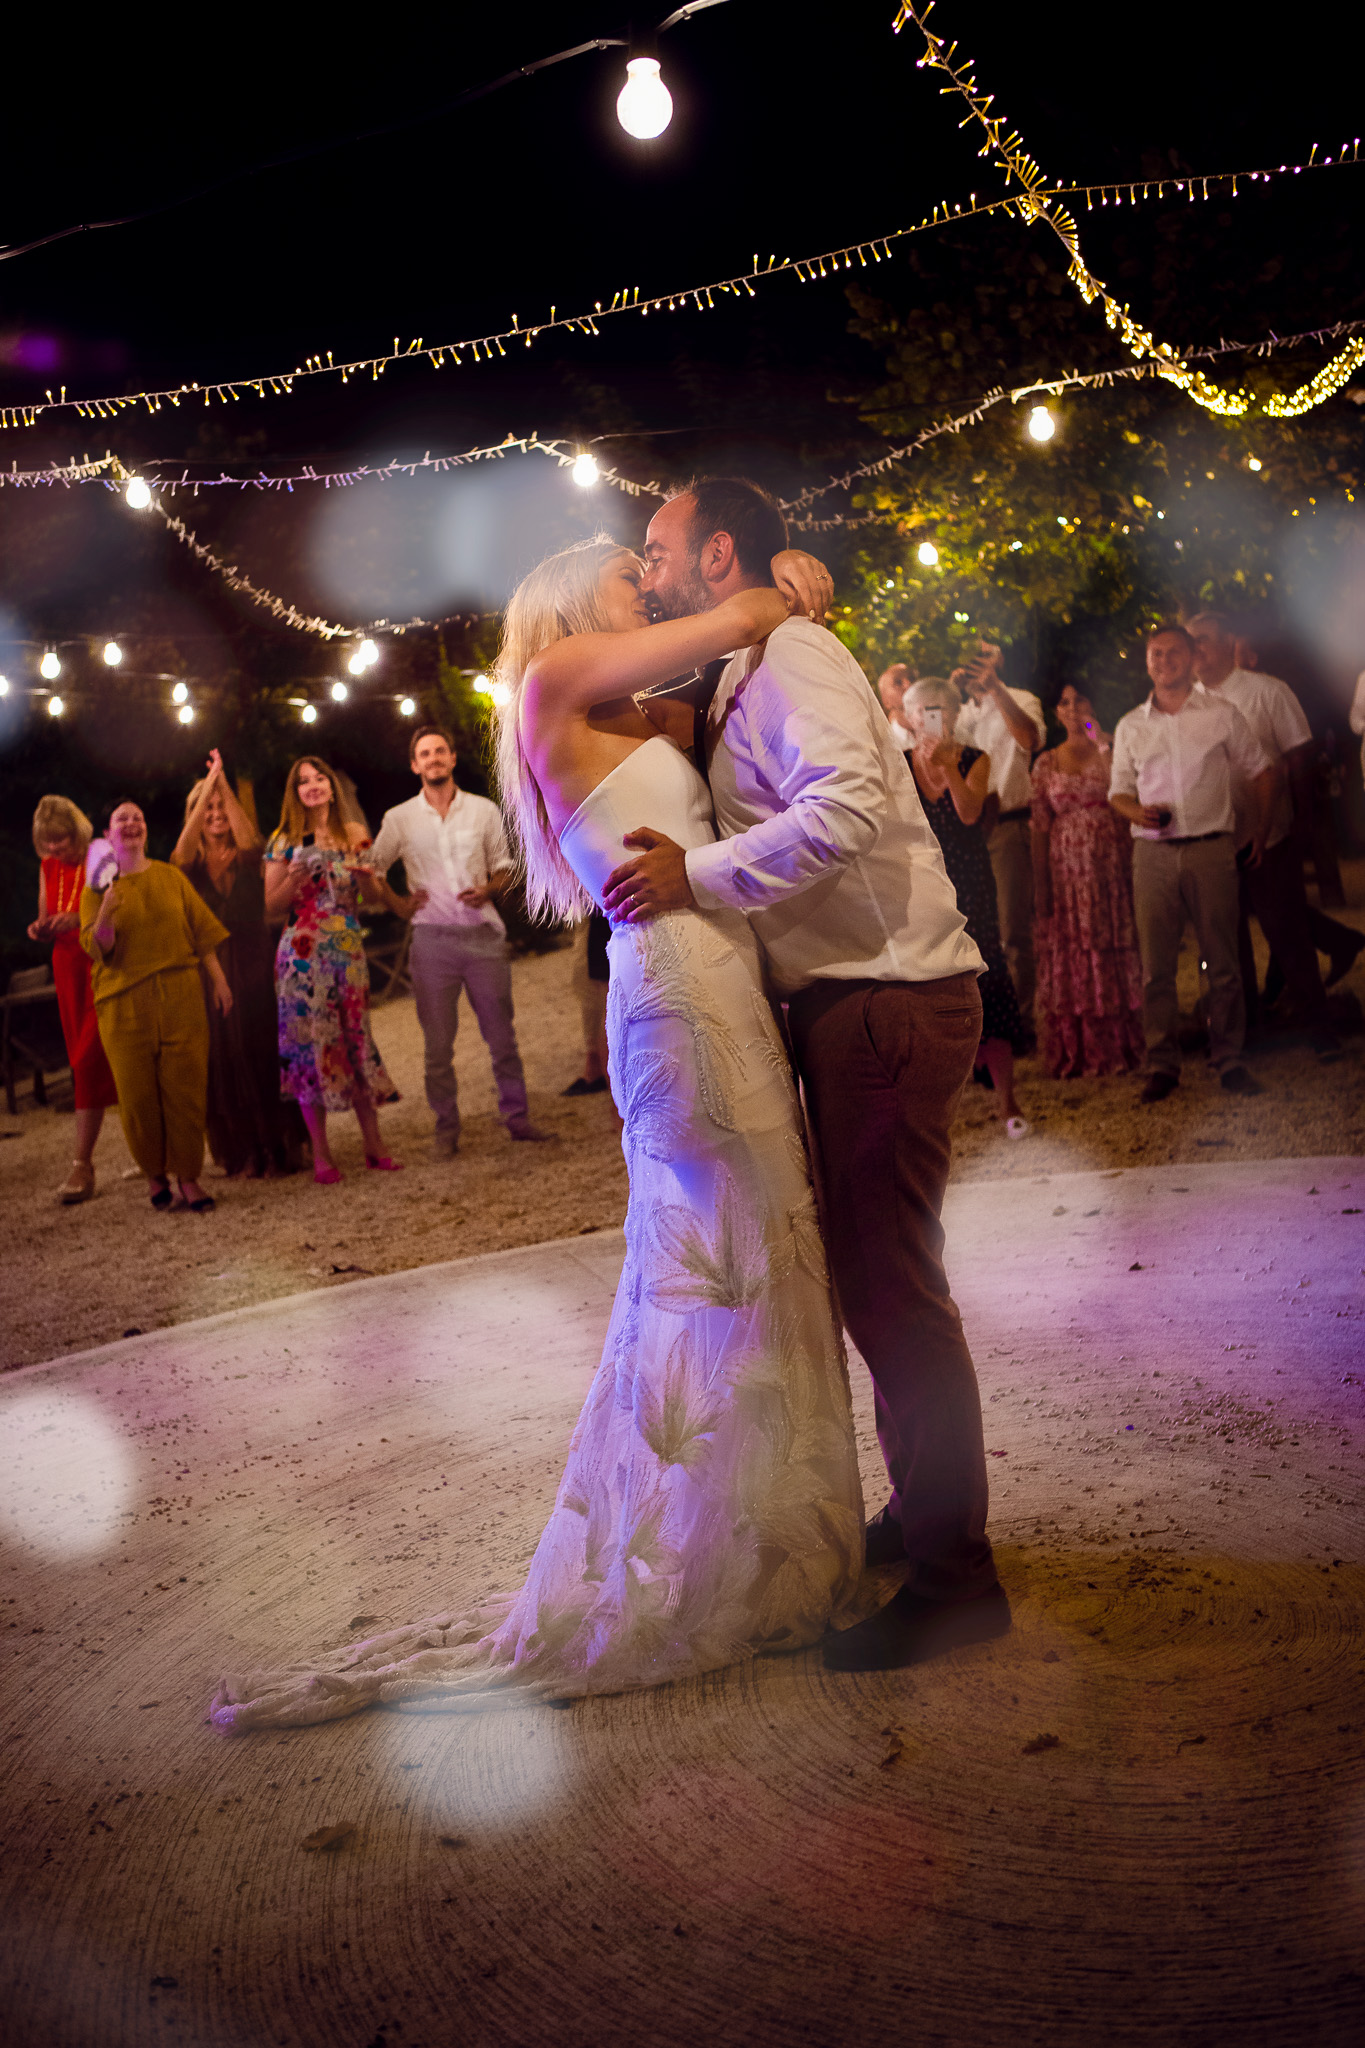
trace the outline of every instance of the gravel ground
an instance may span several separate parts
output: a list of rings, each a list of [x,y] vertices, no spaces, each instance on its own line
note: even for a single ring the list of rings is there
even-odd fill
[[[115,1116],[109,1119],[97,1153],[98,1195],[86,1205],[64,1210],[51,1201],[71,1156],[70,1092],[58,1085],[45,1109],[21,1095],[17,1118],[1,1117],[0,1206],[7,1242],[0,1370],[255,1302],[473,1254],[534,1244],[620,1224],[627,1186],[610,1098],[563,1101],[559,1092],[580,1070],[580,1038],[567,949],[514,965],[518,1025],[535,1120],[554,1137],[545,1145],[512,1144],[499,1121],[486,1051],[466,1008],[456,1057],[466,1129],[458,1158],[434,1159],[421,1076],[421,1041],[410,997],[376,1009],[375,1035],[403,1099],[381,1114],[390,1149],[406,1164],[402,1176],[367,1173],[354,1120],[335,1118],[335,1151],[346,1177],[338,1187],[316,1187],[307,1174],[274,1183],[208,1179],[220,1206],[207,1218],[151,1213],[140,1178],[122,1179],[131,1163]],[[1005,1139],[986,1090],[969,1087],[956,1135],[955,1179],[969,1182],[1109,1167],[1365,1153],[1365,1040],[1356,1035],[1339,1063],[1325,1068],[1301,1046],[1271,1046],[1250,1061],[1266,1092],[1248,1101],[1224,1096],[1198,1055],[1187,1059],[1181,1088],[1163,1104],[1143,1110],[1132,1078],[1053,1084],[1034,1060],[1021,1062],[1019,1094],[1033,1133],[1020,1143]],[[1365,863],[1355,863],[1346,885],[1352,903],[1365,902]],[[1195,962],[1188,948],[1182,963],[1184,1005],[1193,1007]],[[1343,988],[1365,1002],[1365,967],[1356,966]],[[1346,919],[1365,930],[1365,913],[1353,909]]]

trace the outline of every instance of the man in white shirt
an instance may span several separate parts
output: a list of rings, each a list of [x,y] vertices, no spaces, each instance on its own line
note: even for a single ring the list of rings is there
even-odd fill
[[[983,641],[981,656],[951,678],[969,696],[955,727],[954,738],[989,755],[988,793],[997,799],[998,811],[990,831],[988,848],[995,880],[1001,939],[1025,1026],[1030,1035],[1035,1031],[1036,971],[1033,934],[1034,902],[1031,825],[1031,758],[1045,743],[1046,726],[1041,702],[1034,693],[1007,687],[1000,672],[1000,652]]]
[[[1223,614],[1206,611],[1187,622],[1195,647],[1195,669],[1206,690],[1235,705],[1251,728],[1272,765],[1275,777],[1269,827],[1260,864],[1241,867],[1239,953],[1248,1027],[1254,1027],[1259,1017],[1259,993],[1247,919],[1254,912],[1320,1058],[1337,1058],[1341,1047],[1329,1027],[1327,1000],[1317,962],[1299,850],[1294,839],[1294,784],[1301,784],[1313,743],[1311,729],[1296,696],[1281,679],[1237,664],[1235,639]],[[1251,837],[1252,806],[1246,786],[1239,781],[1234,790],[1236,806],[1235,835],[1239,856]]]
[[[454,779],[456,757],[450,733],[427,725],[412,735],[409,764],[422,785],[417,796],[385,813],[370,859],[381,876],[401,858],[416,902],[409,965],[424,1042],[426,1096],[436,1118],[436,1153],[451,1157],[459,1150],[460,1116],[453,1058],[461,990],[467,992],[493,1063],[500,1114],[513,1140],[536,1141],[545,1136],[530,1123],[524,1075],[515,1035],[509,952],[504,927],[493,900],[511,878],[512,861],[500,812],[492,802],[459,788]]]
[[[969,937],[908,766],[857,663],[819,622],[791,618],[760,647],[733,656],[715,684],[703,735],[721,840],[686,852],[653,831],[629,835],[647,849],[618,868],[605,891],[608,912],[731,907],[749,915],[762,946],[773,992],[784,1000],[814,1139],[826,1245],[842,1316],[874,1379],[879,1433],[891,1480],[892,1502],[868,1529],[870,1559],[909,1558],[907,1584],[886,1610],[831,1642],[825,1659],[839,1669],[891,1668],[1006,1629],[1010,1616],[985,1532],[987,1490],[979,1395],[974,1369],[943,1268],[939,1215],[950,1159],[950,1129],[979,1044],[981,957]],[[735,591],[768,583],[770,556],[786,544],[785,522],[767,495],[740,479],[702,479],[668,502],[649,525],[645,590],[672,617],[712,608]]]
[[[1134,843],[1134,904],[1144,975],[1143,1009],[1148,1071],[1140,1100],[1159,1103],[1178,1086],[1180,1063],[1176,979],[1181,932],[1186,916],[1194,926],[1207,976],[1210,1060],[1226,1091],[1247,1096],[1261,1091],[1242,1063],[1245,1014],[1237,951],[1238,901],[1234,791],[1239,783],[1247,790],[1250,864],[1262,858],[1275,782],[1272,764],[1239,711],[1205,691],[1194,679],[1194,642],[1182,627],[1163,627],[1147,639],[1147,668],[1154,687],[1146,702],[1121,718],[1114,734],[1110,804],[1131,826]]]

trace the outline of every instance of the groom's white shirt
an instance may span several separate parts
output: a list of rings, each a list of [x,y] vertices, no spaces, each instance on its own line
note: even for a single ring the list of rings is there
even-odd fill
[[[765,951],[774,991],[785,998],[818,978],[924,982],[966,971],[981,973],[985,963],[971,940],[911,772],[858,664],[831,632],[810,621],[792,618],[775,629],[751,673],[752,649],[733,656],[723,674],[707,720],[710,779],[720,840],[686,852],[687,877],[699,907],[738,909],[749,916]]]

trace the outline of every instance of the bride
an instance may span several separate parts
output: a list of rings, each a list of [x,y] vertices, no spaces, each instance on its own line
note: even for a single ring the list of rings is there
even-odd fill
[[[649,1686],[805,1644],[862,1616],[863,1511],[842,1343],[834,1317],[797,1101],[783,1044],[762,989],[757,945],[742,915],[691,910],[615,926],[610,941],[609,1068],[630,1178],[625,1261],[600,1365],[574,1432],[556,1502],[520,1593],[471,1613],[449,1612],[350,1646],[308,1666],[225,1679],[214,1699],[211,1719],[229,1730],[333,1720],[373,1703],[486,1704],[498,1692],[566,1697]],[[647,825],[687,847],[715,837],[708,787],[684,751],[693,730],[689,707],[635,695],[765,637],[794,609],[823,614],[830,588],[822,566],[795,550],[773,558],[774,588],[746,589],[703,615],[651,625],[636,555],[601,536],[553,555],[524,579],[508,606],[498,672],[510,689],[498,739],[503,797],[521,844],[530,909],[569,918],[597,903],[627,834]]]

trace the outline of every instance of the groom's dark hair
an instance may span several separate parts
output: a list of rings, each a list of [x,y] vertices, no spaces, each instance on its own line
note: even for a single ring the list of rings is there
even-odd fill
[[[763,488],[744,478],[703,476],[692,478],[669,493],[670,499],[689,495],[696,499],[689,539],[697,550],[715,533],[724,532],[730,535],[738,564],[743,574],[769,579],[771,557],[789,545],[786,519],[773,498]]]

